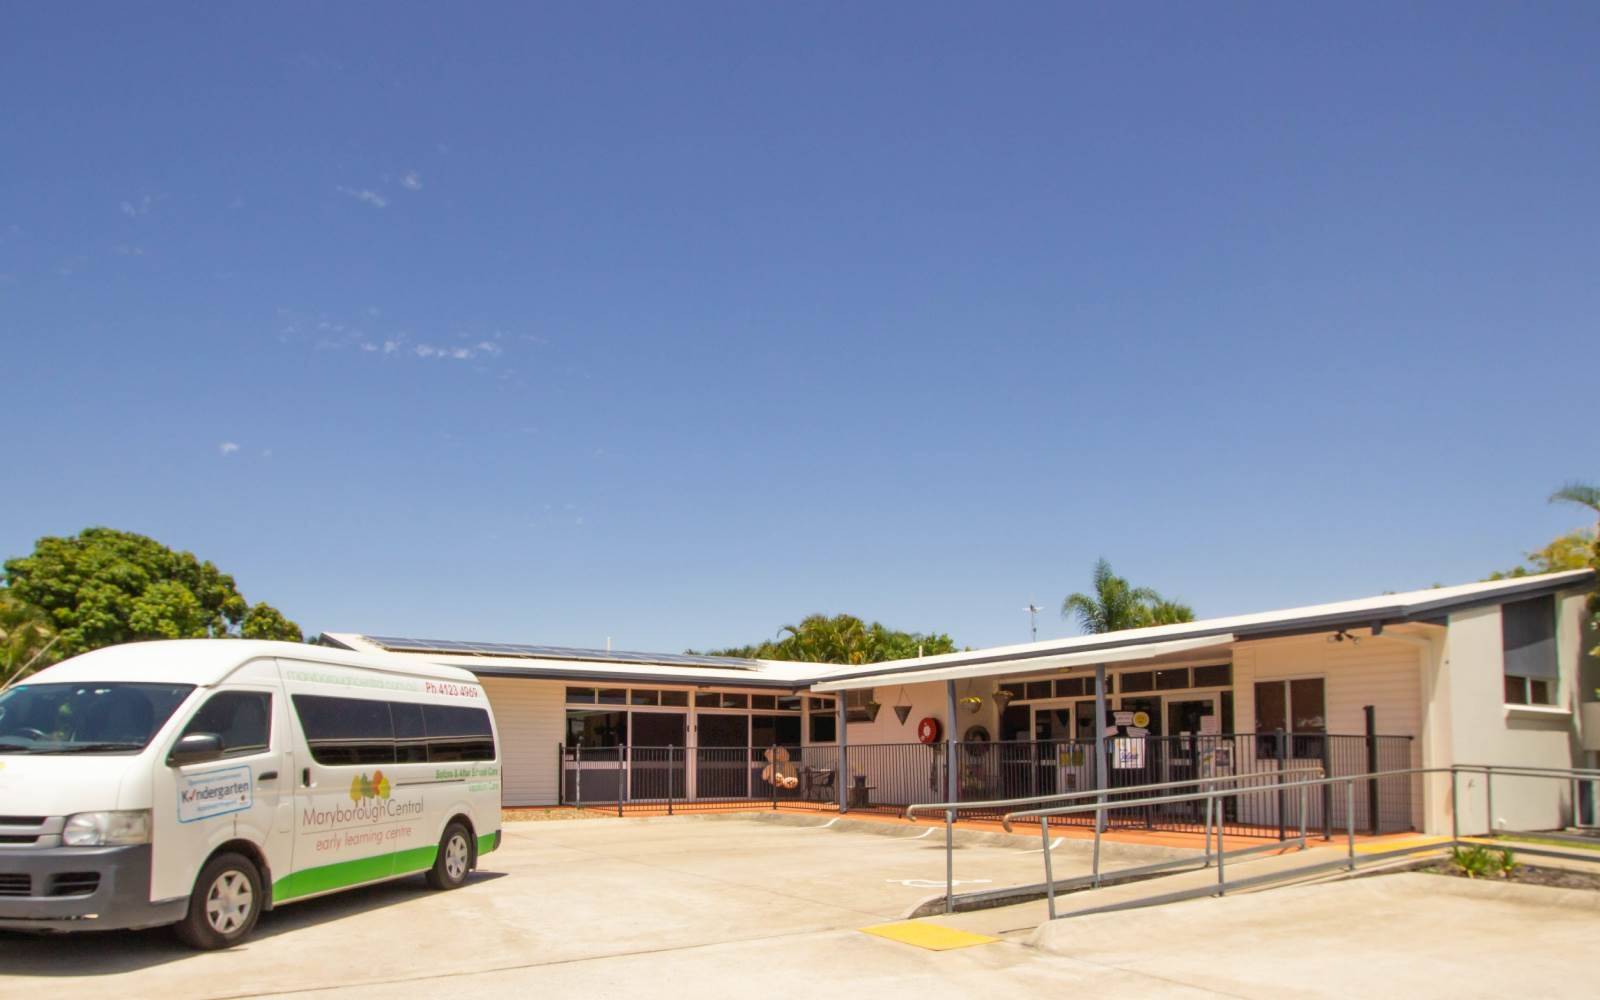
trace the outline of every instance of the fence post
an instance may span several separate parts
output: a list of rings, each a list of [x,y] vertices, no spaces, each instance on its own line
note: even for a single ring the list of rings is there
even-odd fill
[[[1325,841],[1331,841],[1332,784],[1323,784],[1322,791],[1323,828]],[[1322,742],[1322,779],[1332,778],[1332,741],[1333,737],[1324,735]]]
[[[1286,812],[1287,804],[1286,793],[1282,786],[1282,774],[1285,769],[1288,752],[1288,746],[1285,731],[1281,728],[1276,730],[1277,752],[1276,756],[1278,774],[1276,782],[1278,786],[1277,792],[1278,838],[1281,842],[1286,840]]]
[[[1488,836],[1493,837],[1495,833],[1495,820],[1493,804],[1493,793],[1492,789],[1493,771],[1492,765],[1486,765],[1485,769],[1486,789],[1486,803],[1488,814],[1487,820],[1488,830]]]
[[[558,742],[557,764],[558,780],[558,805],[565,806],[565,748],[564,743]]]
[[[668,803],[668,816],[673,815],[675,792],[675,772],[676,748],[669,743],[667,761]]]
[[[625,780],[625,762],[624,758],[627,748],[620,743],[617,748],[617,813],[618,817],[623,817],[623,796]]]
[[[1353,779],[1346,782],[1347,836],[1347,869],[1351,871],[1355,870],[1355,848],[1354,831],[1355,827],[1354,812],[1354,791],[1355,783]]]
[[[1051,920],[1056,919],[1056,905],[1050,842],[1049,837],[1049,815],[1041,815],[1040,821],[1045,873],[1048,915]]]
[[[946,825],[947,885],[945,913],[953,913],[953,825],[955,818],[954,804],[957,800],[956,755],[956,685],[954,680],[948,680],[946,686],[947,714],[946,718],[948,730],[945,748],[945,763],[947,794]]]
[[[1375,774],[1378,770],[1378,748],[1375,719],[1375,708],[1371,704],[1363,707],[1365,717],[1367,774]],[[1376,836],[1380,832],[1379,787],[1378,779],[1370,778],[1368,785],[1369,834]]]
[[[1225,896],[1225,878],[1224,874],[1225,862],[1224,833],[1225,822],[1219,820],[1216,831],[1217,839],[1217,896]],[[1212,798],[1217,793],[1213,789]]]
[[[849,781],[847,713],[845,705],[848,693],[840,690],[837,694],[837,724],[838,768],[836,778],[838,806],[839,813],[842,815],[848,812],[848,787]]]
[[[769,748],[772,794],[772,809],[776,812],[778,805],[778,788],[779,772],[777,746],[774,742]]]
[[[1205,827],[1204,831],[1205,839],[1205,867],[1209,867],[1211,863],[1211,830],[1214,802],[1214,798],[1209,796],[1205,801]],[[1208,792],[1214,792],[1216,787],[1214,780],[1209,783]]]
[[[582,795],[581,784],[582,775],[581,758],[582,745],[580,737],[580,741],[575,748],[575,804],[581,808],[584,800]]]
[[[1460,835],[1459,828],[1458,793],[1459,786],[1457,771],[1453,765],[1450,770],[1451,792],[1451,812],[1452,846],[1459,846]]]

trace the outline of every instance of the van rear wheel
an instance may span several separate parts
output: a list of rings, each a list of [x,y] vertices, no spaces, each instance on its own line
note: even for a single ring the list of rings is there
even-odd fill
[[[187,915],[174,927],[178,938],[193,949],[210,950],[230,947],[243,941],[254,927],[261,912],[262,891],[260,874],[254,863],[241,854],[223,853],[213,858],[201,871],[191,896]]]
[[[430,886],[438,891],[457,888],[464,884],[472,864],[471,836],[465,826],[458,822],[452,822],[447,827],[441,840],[434,865],[427,874],[427,880]]]

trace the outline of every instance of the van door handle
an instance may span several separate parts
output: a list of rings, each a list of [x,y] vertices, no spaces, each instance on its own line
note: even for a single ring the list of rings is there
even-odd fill
[[[257,781],[261,782],[274,781],[278,779],[278,772],[274,770],[275,771],[267,771],[262,773],[257,777]]]
[[[302,785],[305,787],[311,787],[311,777],[309,768],[303,768],[301,776],[302,780]]]

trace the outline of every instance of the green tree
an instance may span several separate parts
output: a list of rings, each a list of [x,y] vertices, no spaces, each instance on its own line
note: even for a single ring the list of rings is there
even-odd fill
[[[1590,559],[1588,565],[1600,570],[1600,486],[1588,483],[1572,482],[1553,493],[1549,499],[1552,503],[1572,503],[1586,508],[1595,514],[1597,519],[1596,528],[1592,534],[1593,542],[1590,549]],[[1592,614],[1591,629],[1600,632],[1600,589],[1589,598],[1589,607]],[[1590,655],[1600,656],[1600,645]]]
[[[250,624],[251,634],[299,641],[300,629],[267,604],[248,605],[232,577],[187,552],[176,551],[142,535],[95,526],[70,537],[41,537],[30,555],[5,561],[6,589],[19,601],[40,609],[60,638],[50,655],[59,658],[118,643],[148,639],[238,636]]]
[[[1147,626],[1192,621],[1195,615],[1189,606],[1166,599],[1149,587],[1134,587],[1124,578],[1117,576],[1106,559],[1102,558],[1096,562],[1092,578],[1092,593],[1075,592],[1064,599],[1061,611],[1063,617],[1074,618],[1085,633],[1102,633]]]
[[[956,651],[956,645],[946,633],[928,634],[893,630],[877,622],[868,623],[854,615],[842,614],[830,616],[818,613],[804,617],[799,623],[781,626],[777,638],[757,644],[715,650],[708,655],[735,656],[775,660],[846,664],[866,664],[918,656],[919,649],[924,656]]]
[[[0,588],[0,689],[44,662],[58,641],[56,634],[44,612],[21,601],[7,588]]]

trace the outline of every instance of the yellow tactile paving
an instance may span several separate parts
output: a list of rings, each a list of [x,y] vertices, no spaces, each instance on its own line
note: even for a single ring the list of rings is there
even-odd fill
[[[1392,851],[1433,846],[1445,847],[1451,843],[1449,836],[1414,836],[1412,837],[1379,839],[1358,843],[1355,849],[1357,854],[1380,854]],[[1464,836],[1459,839],[1463,843],[1476,844],[1501,847],[1508,845],[1502,841],[1477,837]]]
[[[860,928],[862,932],[922,948],[928,950],[943,951],[996,942],[997,938],[917,920],[909,920]]]

